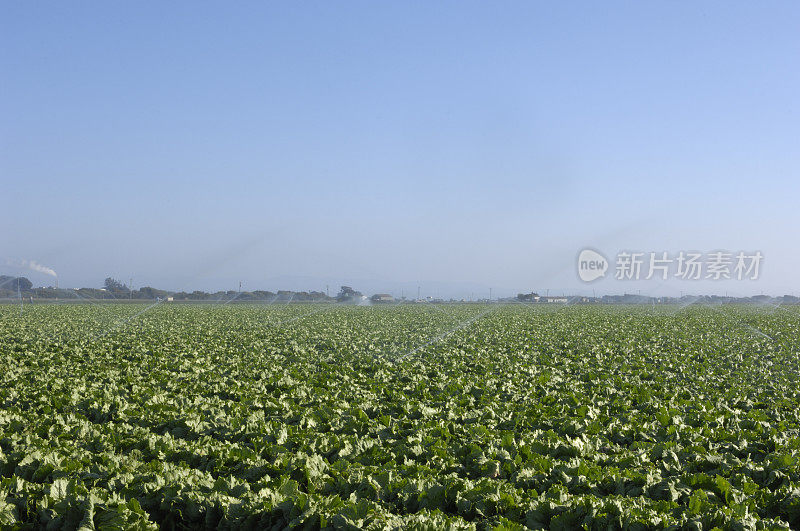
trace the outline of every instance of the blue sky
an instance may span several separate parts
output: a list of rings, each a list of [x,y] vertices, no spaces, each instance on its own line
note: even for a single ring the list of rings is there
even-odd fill
[[[56,270],[63,286],[99,286],[107,275],[170,289],[235,289],[241,279],[247,289],[318,289],[346,282],[369,291],[407,291],[420,284],[430,295],[461,296],[493,286],[499,295],[530,289],[572,292],[600,291],[777,293],[800,292],[797,272],[800,176],[800,5],[791,2],[505,3],[452,2],[430,3],[321,2],[295,3],[74,3],[4,3],[0,20],[0,170],[4,195],[0,256],[5,273],[24,273],[19,260],[34,260]],[[581,284],[575,273],[575,255],[586,245],[612,256],[618,251],[761,250],[765,257],[762,277],[757,282],[695,283],[684,281],[628,283],[605,279],[594,285]],[[49,276],[26,272],[36,284],[50,284]]]

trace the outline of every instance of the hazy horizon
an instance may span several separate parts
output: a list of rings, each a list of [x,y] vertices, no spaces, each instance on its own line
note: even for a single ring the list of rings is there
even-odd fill
[[[795,234],[800,224],[800,122],[796,98],[800,91],[800,4],[680,3],[547,4],[452,2],[424,6],[362,2],[295,4],[243,3],[223,8],[213,3],[110,5],[106,4],[6,3],[1,18],[0,164],[5,200],[0,211],[0,274],[25,275],[37,285],[53,284],[53,276],[30,268],[31,260],[57,272],[61,287],[100,287],[105,277],[171,290],[269,289],[336,290],[343,284],[368,292],[453,297],[509,296],[524,291],[578,294],[800,294],[796,271],[800,256]],[[585,284],[576,275],[576,257],[583,248],[597,249],[612,261],[617,252],[760,251],[764,258],[758,280],[615,280],[613,270],[602,280]]]

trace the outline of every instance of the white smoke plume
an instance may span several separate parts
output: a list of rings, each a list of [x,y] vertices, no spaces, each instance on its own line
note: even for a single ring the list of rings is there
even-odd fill
[[[10,266],[21,267],[26,268],[30,270],[46,274],[54,277],[58,276],[54,269],[43,265],[33,260],[19,260],[15,261],[11,260],[7,260],[6,264]]]

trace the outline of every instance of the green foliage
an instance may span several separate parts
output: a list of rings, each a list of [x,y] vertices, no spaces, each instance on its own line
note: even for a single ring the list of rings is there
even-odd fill
[[[158,306],[140,315],[141,305],[33,306],[20,316],[17,308],[0,305],[0,529],[252,529],[287,528],[406,529],[800,529],[800,312],[793,308],[776,312],[744,307],[710,308],[560,307],[503,306],[492,310],[480,305],[445,306]]]

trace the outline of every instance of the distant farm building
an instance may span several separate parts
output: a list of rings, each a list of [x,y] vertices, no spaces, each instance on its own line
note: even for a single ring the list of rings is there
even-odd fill
[[[383,303],[394,302],[395,299],[389,294],[375,294],[369,299],[373,302],[379,303]]]

